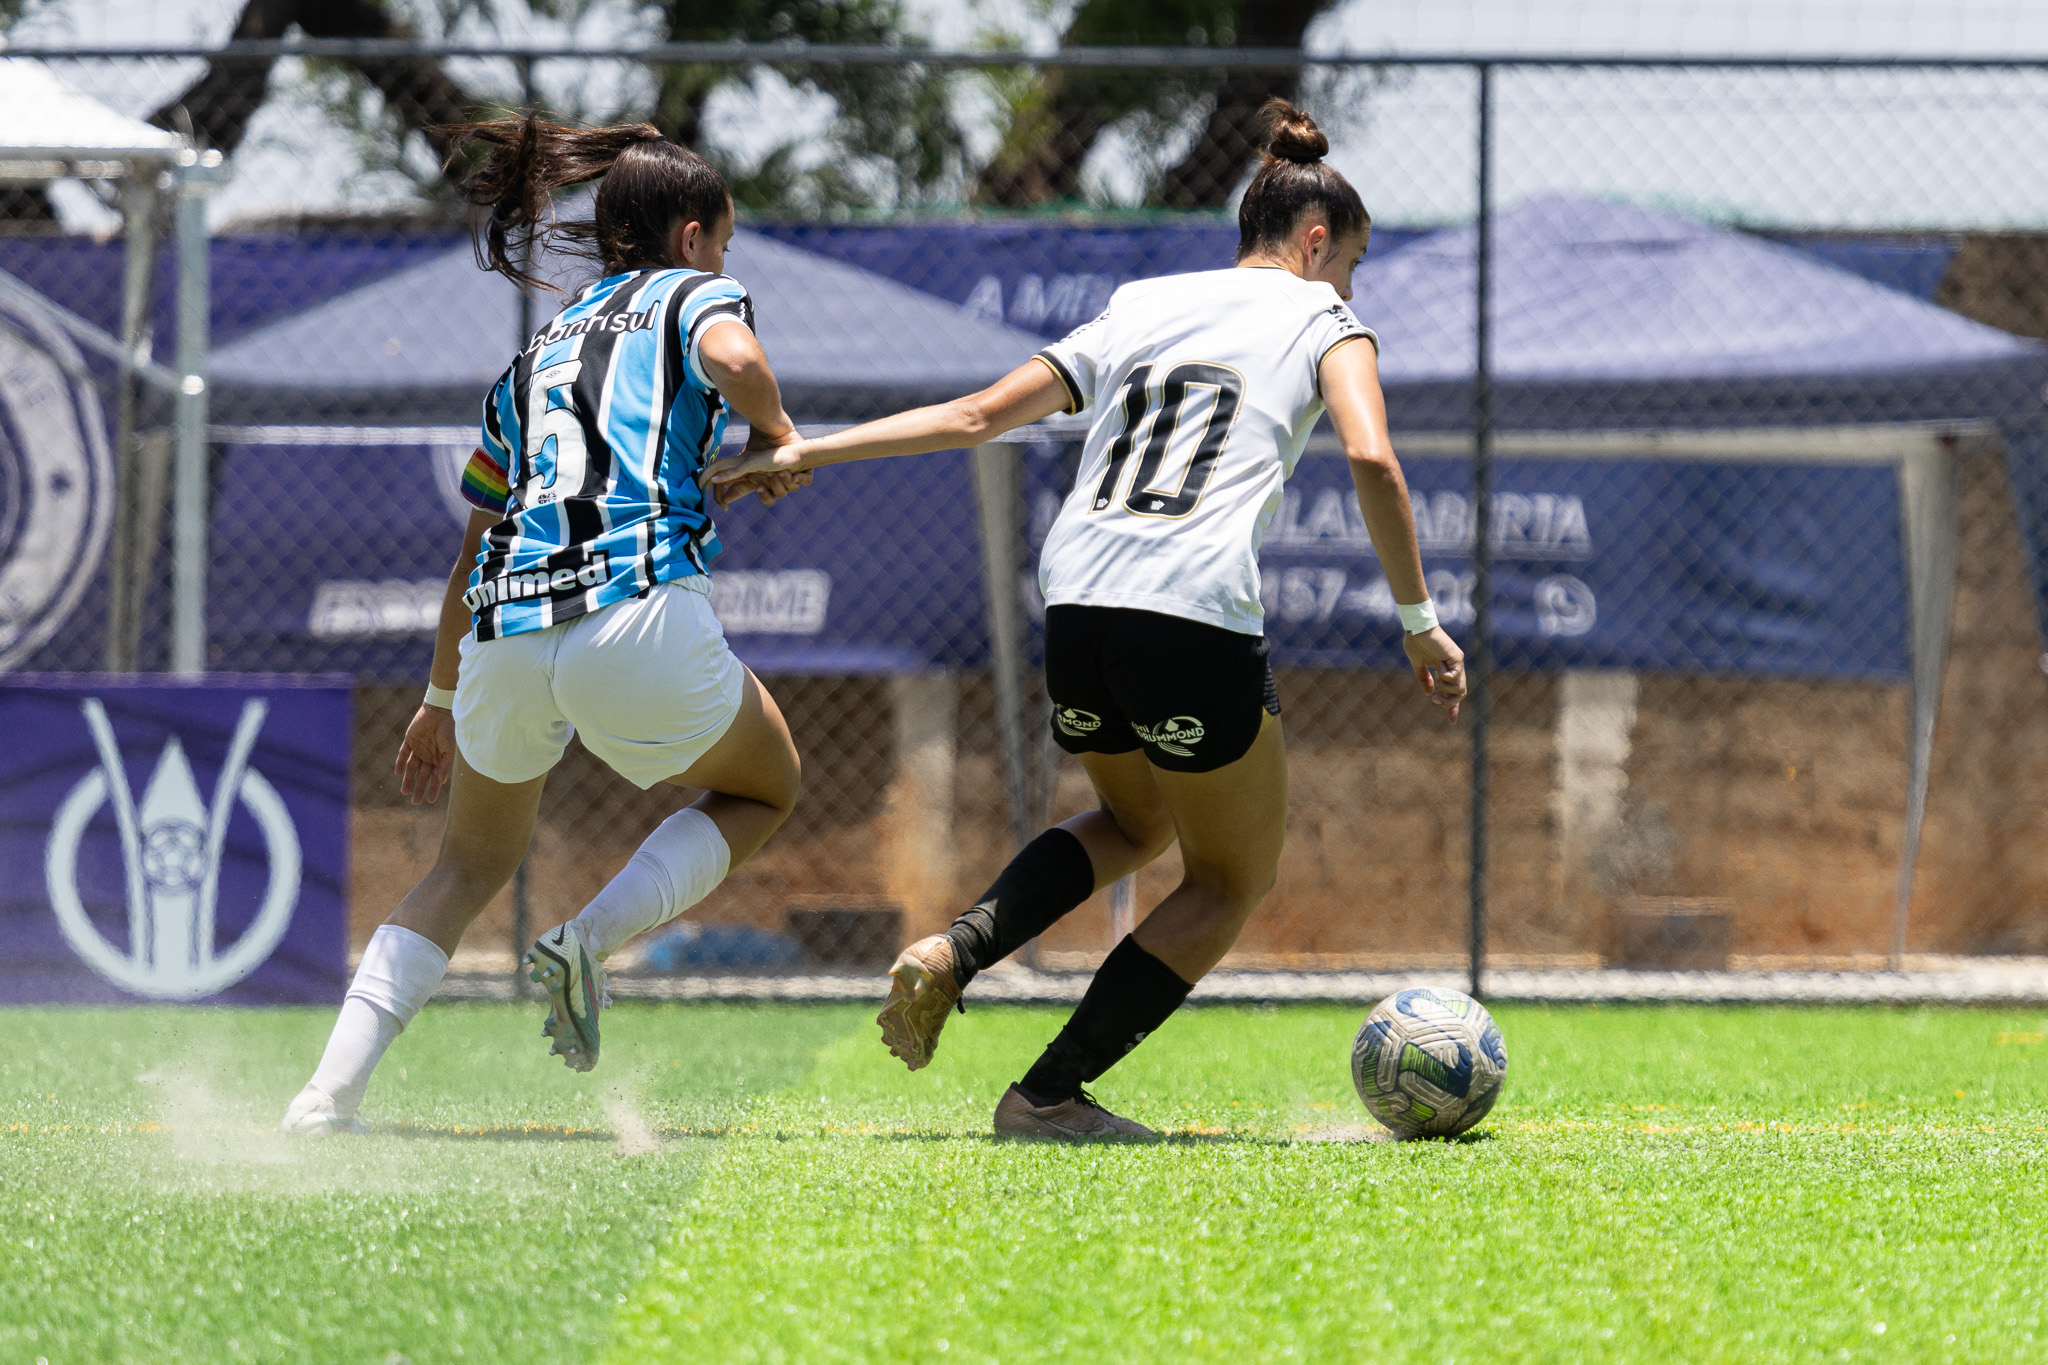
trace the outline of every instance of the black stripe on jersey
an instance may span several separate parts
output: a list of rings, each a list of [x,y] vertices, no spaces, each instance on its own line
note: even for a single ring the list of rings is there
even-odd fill
[[[613,318],[636,311],[633,306],[645,285],[644,278],[622,282],[590,317],[577,355],[582,364],[572,388],[572,402],[584,434],[588,456],[583,481],[577,489],[563,491],[563,501],[584,500],[600,495],[610,487],[616,454],[609,445],[602,422],[605,391],[611,382],[614,354],[623,333],[613,325]],[[600,534],[603,529],[595,509],[586,504],[581,507],[571,507],[568,528],[573,541]]]
[[[498,410],[497,398],[501,388],[514,387],[519,360],[514,362],[493,386],[485,402],[483,420],[484,430],[509,452],[507,463],[508,499],[499,521],[486,532],[483,542],[485,550],[478,572],[478,583],[503,575],[517,530],[513,515],[518,506],[516,493],[524,451],[506,440]],[[496,611],[487,610],[476,614],[476,637],[480,642],[496,638]]]
[[[701,273],[677,286],[664,304],[661,322],[664,358],[661,409],[663,416],[652,486],[656,499],[656,525],[669,514],[667,465],[669,461],[668,416],[689,380],[687,342],[681,326],[682,313],[690,295],[723,276]],[[652,585],[654,574],[654,547],[651,541],[636,567],[640,583]],[[724,400],[714,388],[707,396],[707,423],[714,423]],[[685,548],[694,566],[702,573],[704,566],[695,549],[695,536]],[[708,435],[698,437],[697,446],[701,449]]]
[[[505,472],[509,486],[516,481],[521,452],[512,448],[505,438],[498,410],[497,396],[500,388],[512,384],[514,366],[509,366],[491,388],[484,403],[483,418],[483,427],[487,435],[502,449],[509,451]],[[507,514],[511,510],[508,502]]]
[[[751,309],[742,301],[731,301],[713,305],[703,310],[698,316],[693,325],[693,332],[700,333],[714,320],[720,318],[730,318],[740,321],[752,331]]]
[[[1056,356],[1045,350],[1035,354],[1035,358],[1045,363],[1055,374],[1067,391],[1070,403],[1062,410],[1072,415],[1082,410],[1082,400],[1078,384],[1068,369]]]

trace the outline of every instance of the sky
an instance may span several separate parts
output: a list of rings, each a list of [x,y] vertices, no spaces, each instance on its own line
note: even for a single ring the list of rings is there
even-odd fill
[[[1496,89],[1495,193],[1504,202],[1555,190],[1621,197],[1756,226],[1902,229],[2048,226],[2048,75],[1983,72],[1856,72],[1576,71],[1520,68],[1500,72]],[[1308,46],[1321,53],[1668,55],[2048,55],[2048,2],[2023,0],[1345,0],[1316,22]],[[1390,68],[1368,76],[1314,77],[1303,98],[1332,131],[1333,161],[1359,184],[1379,222],[1428,224],[1469,218],[1476,200],[1476,83],[1468,69]],[[323,122],[286,71],[285,96],[264,117],[215,207],[216,220],[371,203],[401,193],[399,181],[355,174],[348,140]],[[242,0],[54,0],[16,30],[17,39],[134,44],[220,41]],[[714,132],[745,154],[824,127],[830,106],[768,78],[751,94],[724,95],[713,111]],[[1030,0],[908,0],[937,44],[964,47],[996,27],[1041,50],[1057,42],[1057,29]],[[191,77],[178,64],[66,69],[66,76],[116,107],[140,114]],[[604,43],[630,35],[632,6],[623,0],[598,0],[575,34],[506,0],[502,37]],[[1090,184],[1103,194],[1129,196],[1142,173],[1145,149],[1111,136],[1090,163]],[[561,67],[558,80],[602,93],[605,74]]]

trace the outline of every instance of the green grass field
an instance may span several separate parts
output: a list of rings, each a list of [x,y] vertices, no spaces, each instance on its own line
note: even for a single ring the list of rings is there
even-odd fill
[[[0,1066],[0,1361],[1040,1360],[1048,1358],[1390,1360],[2048,1360],[2048,1054],[2040,1011],[1502,1007],[1512,1065],[1507,1096],[1473,1141],[1399,1144],[1374,1139],[1344,1069],[1359,1010],[1312,1007],[1189,1010],[1104,1079],[1103,1099],[1177,1136],[1161,1147],[1076,1149],[995,1145],[987,1135],[992,1103],[1058,1025],[1053,1011],[987,1008],[953,1020],[934,1068],[911,1077],[878,1046],[868,1009],[624,1006],[609,1017],[604,1069],[579,1078],[545,1057],[535,1008],[433,1006],[393,1050],[365,1105],[377,1135],[295,1145],[267,1131],[316,1058],[328,1012],[0,1011],[10,1045]]]

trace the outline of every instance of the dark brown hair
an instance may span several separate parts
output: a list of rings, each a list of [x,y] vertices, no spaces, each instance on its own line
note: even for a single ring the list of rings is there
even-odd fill
[[[1318,215],[1334,239],[1353,235],[1370,228],[1370,218],[1357,192],[1342,174],[1322,162],[1330,144],[1312,117],[1276,96],[1259,111],[1270,132],[1263,163],[1243,195],[1239,212],[1240,236],[1238,259],[1291,238],[1305,213]]]
[[[490,212],[476,224],[475,247],[479,265],[530,287],[555,288],[531,272],[540,249],[551,246],[597,260],[605,273],[670,265],[668,237],[677,223],[717,224],[730,212],[730,196],[721,174],[698,155],[665,139],[652,124],[578,127],[549,122],[531,114],[479,122],[462,127],[451,161],[479,147],[485,150],[480,164],[462,186],[468,201]],[[598,180],[593,221],[558,221],[554,213],[554,192]]]

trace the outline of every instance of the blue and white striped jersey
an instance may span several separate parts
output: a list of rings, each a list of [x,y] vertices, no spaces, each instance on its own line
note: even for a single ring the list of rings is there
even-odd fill
[[[503,517],[486,535],[466,596],[479,641],[535,630],[601,609],[657,584],[700,577],[720,547],[697,478],[722,440],[729,412],[699,363],[701,338],[721,318],[753,325],[752,300],[732,278],[682,268],[613,274],[589,286],[529,343],[494,386],[484,405],[481,445],[464,488],[472,502]]]

